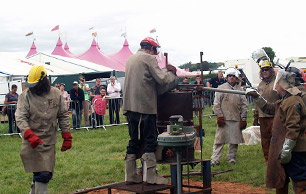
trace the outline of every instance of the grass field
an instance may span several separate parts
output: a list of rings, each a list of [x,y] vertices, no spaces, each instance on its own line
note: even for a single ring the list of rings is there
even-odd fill
[[[58,142],[56,146],[57,153],[56,158],[56,165],[53,178],[49,184],[49,193],[53,194],[72,193],[79,189],[91,187],[119,181],[124,181],[124,175],[125,163],[124,158],[127,144],[129,139],[127,126],[109,126],[106,131],[101,129],[72,131],[73,141],[73,148],[65,152],[60,151],[62,141],[61,134],[58,132]],[[225,173],[214,177],[212,181],[226,181],[243,183],[257,187],[265,187],[266,166],[264,164],[264,160],[260,145],[251,146],[239,145],[237,161],[236,165],[227,164],[225,158],[228,146],[226,146],[224,151],[220,166],[213,167],[211,171],[218,171],[233,168],[234,172]],[[23,166],[19,155],[21,147],[21,139],[17,136],[6,136],[0,138],[0,194],[21,194],[29,192],[32,175],[24,172]],[[203,157],[209,159],[212,153],[212,148],[214,139],[216,123],[216,118],[204,117],[203,123],[206,133],[204,140]],[[169,165],[158,165],[159,174],[170,174]],[[252,111],[249,111],[248,118],[248,127],[252,122]],[[211,109],[207,108],[204,114],[211,114]],[[196,151],[196,156],[200,158],[200,153]],[[199,179],[198,175],[191,178],[194,179]],[[195,168],[199,170],[199,165]]]

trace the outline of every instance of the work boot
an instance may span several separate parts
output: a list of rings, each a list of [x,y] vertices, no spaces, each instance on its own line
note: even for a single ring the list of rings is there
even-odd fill
[[[141,183],[142,181],[142,177],[136,174],[136,154],[126,154],[126,164],[125,177],[125,181],[131,183]]]
[[[233,165],[237,164],[236,163],[236,160],[235,159],[231,159],[227,161],[229,163]]]
[[[35,185],[35,194],[48,194],[48,183],[37,182],[36,180]]]
[[[276,194],[288,194],[288,184],[287,184],[282,188],[277,188],[276,190]]]
[[[220,162],[218,161],[211,161],[211,167],[218,166],[220,165]]]
[[[168,184],[168,180],[158,175],[156,169],[156,160],[155,155],[152,151],[152,153],[147,153],[143,154],[141,159],[143,163],[143,181],[149,184]]]
[[[32,181],[31,185],[31,189],[29,194],[35,194],[35,183]]]
[[[297,181],[299,182],[295,182],[295,194],[306,194],[306,181]]]

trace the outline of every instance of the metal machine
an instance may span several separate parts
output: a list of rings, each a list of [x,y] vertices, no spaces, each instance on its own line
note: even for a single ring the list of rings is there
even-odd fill
[[[182,190],[181,179],[181,156],[182,152],[185,147],[193,147],[196,137],[196,133],[194,128],[192,127],[184,127],[183,124],[183,117],[180,115],[174,115],[169,118],[170,121],[170,125],[167,125],[167,132],[165,132],[159,135],[157,139],[159,145],[164,146],[170,147],[176,154],[177,162],[177,194],[181,194]]]

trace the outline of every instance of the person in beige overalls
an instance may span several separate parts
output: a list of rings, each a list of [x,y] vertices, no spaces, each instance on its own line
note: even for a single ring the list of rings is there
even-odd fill
[[[72,147],[72,139],[70,131],[70,123],[67,109],[65,107],[63,96],[61,95],[61,91],[54,87],[51,87],[48,79],[46,69],[42,66],[33,66],[30,70],[25,86],[29,87],[23,91],[19,98],[16,114],[16,122],[22,133],[22,149],[20,154],[26,173],[33,173],[33,182],[32,182],[30,194],[48,194],[48,183],[51,179],[53,174],[55,163],[55,145],[57,141],[56,135],[58,123],[61,130],[64,141],[62,145],[61,151],[65,151]]]
[[[236,164],[236,159],[238,148],[238,143],[244,143],[241,130],[246,128],[247,108],[247,101],[245,96],[237,94],[225,93],[216,92],[214,102],[214,112],[217,116],[217,125],[215,138],[213,148],[213,153],[211,157],[211,166],[218,165],[220,164],[223,148],[225,143],[229,143],[229,147],[226,161],[232,164]],[[239,77],[239,73],[237,69],[233,68],[228,68],[225,73],[225,77],[227,82],[217,87],[221,89],[238,90],[243,90],[237,84]]]

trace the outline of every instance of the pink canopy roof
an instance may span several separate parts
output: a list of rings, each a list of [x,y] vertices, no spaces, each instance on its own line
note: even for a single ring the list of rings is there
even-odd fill
[[[119,62],[107,56],[100,51],[97,46],[95,39],[93,39],[91,46],[87,51],[82,54],[78,55],[77,57],[80,59],[86,60],[104,66],[114,69],[118,71],[125,71],[125,66]]]
[[[36,47],[34,41],[33,41],[32,45],[26,57],[26,58],[31,56],[37,53]]]
[[[76,56],[72,53],[71,52],[69,49],[69,47],[67,43],[67,41],[64,46],[64,51],[70,55],[74,57]]]
[[[115,53],[107,55],[114,59],[118,61],[125,66],[127,60],[132,54],[133,56],[133,54],[129,48],[129,45],[127,40],[125,39],[123,46],[120,51],[119,51]]]
[[[62,47],[63,44],[61,40],[60,41],[60,37],[57,42],[56,46],[51,54],[54,55],[58,55],[60,56],[73,58],[75,57],[71,55],[65,51]]]

